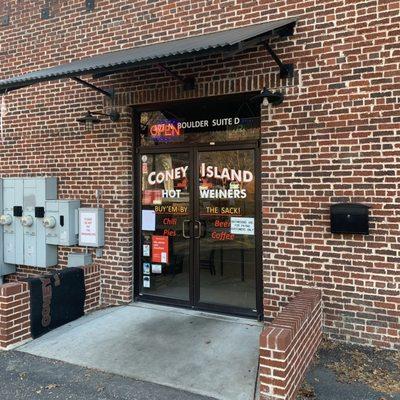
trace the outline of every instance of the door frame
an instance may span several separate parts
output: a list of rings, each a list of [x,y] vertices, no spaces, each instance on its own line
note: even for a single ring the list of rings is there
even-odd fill
[[[178,144],[162,144],[152,147],[141,147],[140,142],[140,114],[143,110],[139,107],[132,108],[133,134],[132,148],[133,160],[132,166],[133,182],[132,194],[133,198],[133,265],[134,278],[133,287],[134,301],[139,301],[170,306],[175,306],[217,313],[256,318],[261,321],[263,317],[263,273],[262,250],[262,210],[261,187],[261,165],[260,140],[236,141],[212,144],[208,143]],[[202,303],[195,304],[194,297],[199,295],[199,290],[198,245],[194,246],[194,240],[190,238],[190,250],[193,260],[189,269],[189,301],[162,297],[146,294],[140,295],[141,280],[142,276],[140,265],[142,259],[141,244],[141,194],[142,190],[141,179],[141,154],[180,153],[188,153],[190,164],[196,168],[197,152],[232,150],[248,149],[254,150],[255,186],[255,268],[256,290],[256,310],[252,311],[234,306],[224,306],[216,304]],[[196,206],[198,209],[198,201],[199,195],[195,189],[196,174],[192,173],[189,185],[189,192],[194,194],[190,199],[191,221],[196,214]],[[190,236],[193,237],[194,231],[193,223],[190,223]],[[196,277],[198,282],[196,287],[195,281]]]

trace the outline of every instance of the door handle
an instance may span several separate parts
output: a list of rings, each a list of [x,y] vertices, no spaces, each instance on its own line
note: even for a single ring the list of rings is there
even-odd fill
[[[187,235],[186,232],[186,224],[191,222],[191,220],[183,220],[182,225],[182,234],[185,239],[190,239],[190,235]]]
[[[195,239],[200,239],[201,237],[202,225],[200,221],[199,220],[195,220],[194,222],[196,227],[197,226],[196,230],[197,232],[197,236],[196,234]]]

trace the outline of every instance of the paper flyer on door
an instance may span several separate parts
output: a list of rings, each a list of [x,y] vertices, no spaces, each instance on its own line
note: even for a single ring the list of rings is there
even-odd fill
[[[154,210],[142,210],[142,230],[145,231],[155,231],[156,225],[156,214]]]
[[[231,217],[231,232],[232,234],[245,235],[254,235],[254,218],[235,217]]]
[[[159,236],[153,235],[152,238],[152,262],[155,263],[168,263],[169,257],[169,240],[168,236]]]

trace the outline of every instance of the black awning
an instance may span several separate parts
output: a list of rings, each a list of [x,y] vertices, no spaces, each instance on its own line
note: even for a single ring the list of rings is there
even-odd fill
[[[256,45],[264,39],[273,35],[288,36],[292,34],[297,18],[290,18],[242,27],[170,41],[111,52],[65,63],[55,67],[43,69],[6,79],[0,81],[0,94],[44,81],[49,81],[64,78],[78,77],[82,75],[89,74],[100,76],[105,74],[125,71],[135,67],[182,58],[202,53],[233,52],[240,51],[252,45]]]

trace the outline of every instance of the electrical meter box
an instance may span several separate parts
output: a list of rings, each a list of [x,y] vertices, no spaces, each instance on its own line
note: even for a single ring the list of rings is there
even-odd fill
[[[57,255],[57,247],[46,244],[46,230],[43,225],[43,221],[45,210],[46,200],[53,200],[57,199],[57,178],[52,177],[48,178],[23,178],[23,213],[20,222],[23,227],[24,235],[23,241],[24,245],[24,260],[23,265],[41,267],[43,268],[57,265],[58,260]]]
[[[22,265],[43,268],[55,266],[58,262],[58,251],[57,246],[74,246],[78,244],[87,247],[102,247],[104,243],[104,208],[80,208],[80,200],[57,200],[57,177],[37,177],[35,178],[8,178],[0,179],[0,277],[15,272],[17,265]],[[89,262],[85,259],[81,260],[75,259],[70,262],[75,263]]]
[[[4,237],[4,229],[0,229],[0,277],[16,272],[16,267],[13,263],[9,264],[5,262],[4,255],[5,250],[4,245],[5,244]],[[0,212],[4,211],[3,210],[3,183],[0,178]],[[4,224],[11,224],[13,220],[12,216],[10,215],[2,219]],[[15,241],[14,244],[15,247]]]
[[[2,180],[2,196],[3,202],[1,219],[4,220],[2,224],[4,253],[3,254],[3,259],[5,263],[14,264],[24,264],[23,227],[20,222],[23,211],[23,179],[17,179],[7,178]]]
[[[100,247],[104,246],[104,209],[100,208],[79,208],[79,245],[87,247]]]
[[[1,209],[0,224],[2,226],[3,262],[7,264],[11,264],[24,265],[44,268],[57,265],[57,247],[46,244],[46,232],[43,222],[46,200],[52,200],[57,198],[57,178],[52,177],[48,178],[42,177],[37,178],[7,178],[3,179],[2,196],[3,204]]]
[[[46,231],[46,244],[65,246],[73,246],[78,244],[78,212],[80,205],[80,200],[47,200],[45,208],[45,215],[43,219],[43,224]]]

